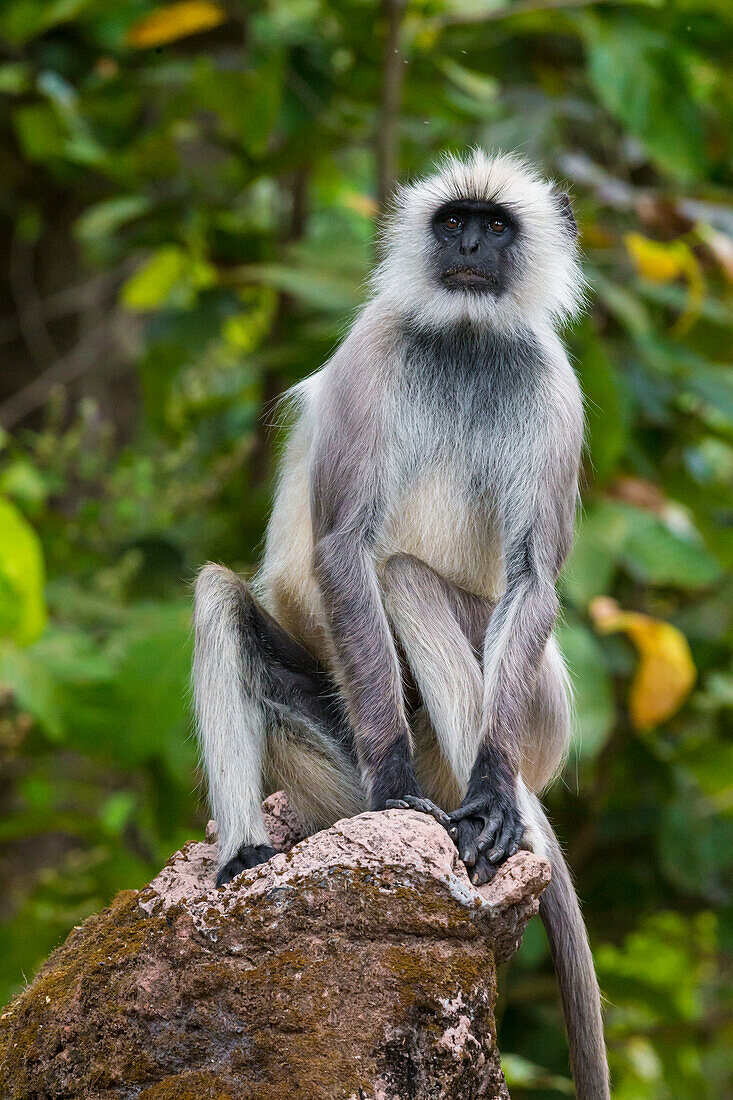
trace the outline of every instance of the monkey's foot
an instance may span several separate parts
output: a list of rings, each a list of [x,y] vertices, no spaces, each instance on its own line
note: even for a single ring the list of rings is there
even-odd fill
[[[276,854],[276,850],[268,845],[263,844],[259,845],[242,845],[235,856],[231,859],[221,868],[216,877],[215,883],[217,887],[225,885],[231,881],[244,870],[254,867],[267,861]]]
[[[448,831],[456,844],[461,859],[467,867],[472,883],[477,886],[485,884],[492,879],[501,863],[519,850],[526,829],[516,806],[512,801],[496,799],[485,795],[468,800],[446,816],[449,820]]]
[[[451,824],[448,814],[439,807],[428,798],[408,795],[401,799],[388,800],[386,803],[386,809],[410,809],[430,815],[440,824],[447,829]]]

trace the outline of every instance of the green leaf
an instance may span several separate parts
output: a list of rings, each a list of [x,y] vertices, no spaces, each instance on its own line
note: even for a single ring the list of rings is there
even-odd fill
[[[198,290],[213,285],[216,281],[216,271],[207,261],[196,258],[175,244],[159,248],[125,283],[121,292],[121,301],[128,309],[136,311],[149,311],[165,305],[180,307],[190,306]]]
[[[99,812],[100,819],[106,831],[112,834],[120,834],[125,827],[136,809],[136,796],[130,791],[123,790],[115,792],[106,799]]]
[[[600,99],[614,116],[645,145],[652,158],[673,177],[687,183],[699,178],[705,168],[706,161],[703,142],[703,118],[695,100],[693,83],[688,74],[684,52],[675,40],[665,36],[662,29],[650,30],[642,21],[616,11],[612,16],[585,15],[581,22],[588,48],[588,76]]]
[[[563,1095],[574,1096],[573,1084],[569,1078],[552,1074],[543,1068],[516,1054],[503,1054],[501,1060],[502,1069],[508,1086],[518,1089],[533,1091],[541,1091],[550,1090]]]
[[[49,104],[39,103],[19,107],[13,112],[12,119],[18,140],[24,155],[31,161],[46,161],[59,157],[63,154],[67,137],[66,131],[54,109]]]
[[[595,757],[609,738],[615,719],[615,710],[608,664],[595,635],[585,625],[561,623],[558,630],[558,639],[569,670],[573,692],[574,711],[577,731],[576,746],[581,757]]]
[[[457,88],[471,99],[477,101],[483,106],[493,102],[498,94],[499,85],[497,80],[484,74],[472,71],[448,58],[444,58],[439,63],[440,69]]]
[[[43,557],[40,543],[34,531],[16,507],[8,500],[0,497],[0,636],[10,638],[20,645],[29,645],[41,634],[46,622],[46,611],[43,592],[45,579]]]
[[[624,405],[621,379],[609,356],[607,346],[598,336],[590,324],[585,324],[576,335],[577,344],[574,348],[576,369],[584,396],[587,428],[586,435],[593,471],[598,481],[604,482],[615,472],[628,441],[628,417]]]
[[[190,734],[187,700],[191,660],[191,611],[189,601],[169,606],[143,606],[138,609],[129,627],[114,639],[114,648],[119,654],[113,698],[114,704],[106,714],[106,723],[110,729],[118,729],[117,756],[129,764],[156,757],[165,759],[169,770],[183,782],[190,781],[196,755]]]
[[[93,242],[101,238],[105,238],[116,232],[120,227],[150,210],[151,204],[147,197],[140,195],[123,195],[91,206],[79,217],[75,225],[75,233],[83,242]]]
[[[563,573],[563,591],[577,607],[583,610],[594,596],[606,594],[610,591],[617,568],[623,567],[636,579],[646,584],[694,589],[712,584],[721,574],[720,564],[705,547],[694,531],[678,533],[653,514],[620,502],[605,500],[589,506],[581,519],[574,547]]]
[[[691,921],[676,913],[663,912],[653,917],[647,917],[638,929],[627,936],[622,948],[606,943],[599,948],[596,955],[599,975],[612,1004],[634,1005],[651,1013],[650,1019],[659,1018],[670,1021],[700,1019],[702,1007],[698,996],[699,956],[710,951],[711,923],[708,915],[702,914]]]
[[[730,869],[730,855],[733,850],[733,817],[713,814],[706,800],[702,799],[690,784],[684,783],[676,799],[663,808],[657,834],[660,862],[669,880],[689,894],[702,896],[714,901],[723,896],[726,890],[726,878]]]
[[[670,585],[685,589],[701,588],[713,583],[721,574],[720,565],[700,542],[673,533],[666,524],[652,515],[637,510],[624,547],[623,557],[625,566],[634,577],[643,582],[655,585]]]
[[[615,571],[620,560],[633,519],[626,507],[613,501],[601,501],[588,506],[581,516],[572,552],[564,569],[562,578],[563,592],[579,609],[584,610],[595,596],[606,594],[610,591]]]
[[[8,62],[0,66],[0,93],[10,95],[19,95],[28,92],[31,87],[31,72],[29,66],[22,62]]]
[[[281,105],[284,75],[282,60],[278,55],[274,55],[271,60],[260,69],[254,81],[252,89],[243,107],[248,124],[246,130],[245,139],[247,151],[253,156],[261,156],[265,153],[270,135],[279,115]]]
[[[86,8],[91,6],[97,0],[4,0],[0,13],[0,30],[11,42],[21,45],[37,35],[52,27],[71,20]]]
[[[229,70],[218,68],[208,58],[199,60],[193,74],[195,94],[200,106],[214,112],[218,125],[226,135],[237,140],[251,157],[259,157],[264,154],[281,108],[284,74],[283,60],[279,53],[273,52],[255,68],[244,70]]]
[[[311,306],[331,312],[341,312],[353,308],[358,302],[359,298],[357,288],[349,286],[339,274],[295,268],[291,266],[275,264],[253,264],[241,269],[242,274],[253,282],[285,291],[293,297]]]
[[[40,639],[33,645],[25,649],[6,643],[0,647],[0,680],[12,690],[19,707],[34,718],[52,741],[63,741],[83,718],[83,703],[91,688],[98,687],[107,699],[114,679],[114,667],[91,636],[83,631],[59,627],[51,623]]]

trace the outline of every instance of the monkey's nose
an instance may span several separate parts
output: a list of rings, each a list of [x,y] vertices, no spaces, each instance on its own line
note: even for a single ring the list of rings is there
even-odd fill
[[[460,251],[462,255],[472,254],[477,252],[479,248],[479,238],[472,236],[470,237],[462,237],[460,245]]]

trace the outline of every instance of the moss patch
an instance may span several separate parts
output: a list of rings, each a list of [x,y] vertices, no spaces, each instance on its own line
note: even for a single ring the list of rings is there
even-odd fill
[[[239,1100],[241,1094],[230,1091],[215,1074],[206,1072],[188,1072],[169,1077],[139,1093],[139,1100]]]
[[[101,975],[112,977],[133,969],[148,938],[160,933],[160,922],[146,916],[137,906],[137,891],[123,891],[115,897],[109,909],[88,919],[71,933],[65,943],[53,952],[30,987],[7,1007],[0,1023],[0,1081],[6,1082],[8,1098],[23,1097],[31,1090],[35,1064],[50,1057],[68,1042],[83,1044],[86,1039],[79,1025],[59,1026],[65,1015],[79,1015],[74,1006],[89,996],[98,999],[106,984]],[[106,1017],[107,1026],[114,1027],[116,1018],[124,1027],[125,1011],[110,994]],[[107,1071],[102,1067],[93,1072],[95,1088],[111,1084]]]

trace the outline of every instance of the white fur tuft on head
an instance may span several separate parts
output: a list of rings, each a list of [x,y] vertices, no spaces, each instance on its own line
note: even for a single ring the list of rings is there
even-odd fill
[[[561,193],[520,156],[472,149],[465,157],[445,156],[434,174],[402,187],[395,196],[392,214],[387,217],[383,234],[384,257],[374,273],[374,287],[379,298],[398,311],[432,327],[465,319],[511,332],[535,323],[557,325],[578,312],[584,301],[584,281],[580,265],[578,248]],[[449,290],[440,284],[432,270],[431,258],[436,245],[431,228],[432,217],[443,204],[464,200],[498,202],[511,212],[519,228],[514,247],[519,253],[511,283],[499,297]]]

